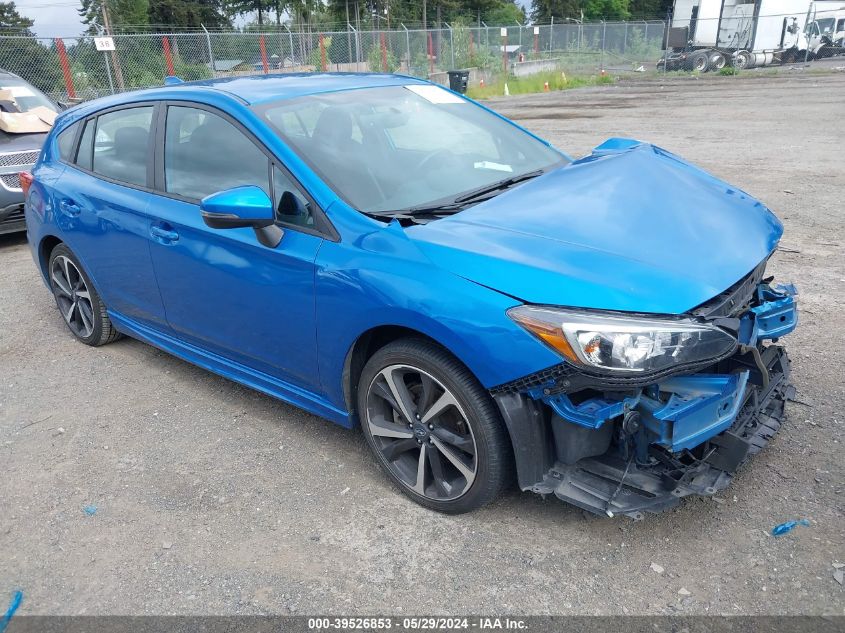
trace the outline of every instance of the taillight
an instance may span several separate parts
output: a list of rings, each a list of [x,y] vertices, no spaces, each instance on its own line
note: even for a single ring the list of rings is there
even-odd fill
[[[24,196],[26,198],[30,187],[34,181],[34,177],[31,173],[27,171],[19,172],[19,179]]]

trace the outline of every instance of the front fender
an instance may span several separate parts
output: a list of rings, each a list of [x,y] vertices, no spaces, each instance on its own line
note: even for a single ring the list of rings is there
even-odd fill
[[[361,334],[380,326],[399,326],[422,333],[445,347],[469,368],[486,389],[504,383],[560,362],[560,357],[540,343],[512,321],[506,314],[507,309],[519,304],[516,300],[439,268],[424,256],[398,225],[379,228],[354,240],[323,243],[318,256],[315,288],[318,361],[322,388],[333,405],[346,410],[343,385],[344,364],[350,350]]]

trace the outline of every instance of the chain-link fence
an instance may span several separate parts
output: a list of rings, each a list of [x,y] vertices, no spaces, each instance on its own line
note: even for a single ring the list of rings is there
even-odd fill
[[[844,53],[845,9],[794,15],[754,15],[748,5],[735,5],[730,14],[712,18],[676,15],[673,21],[583,22],[573,20],[545,25],[481,26],[448,26],[437,29],[356,30],[353,26],[334,32],[294,32],[285,28],[264,32],[188,32],[165,34],[122,34],[111,37],[114,50],[98,51],[94,37],[54,39],[0,36],[0,68],[17,73],[59,101],[91,98],[120,91],[160,85],[168,74],[191,80],[266,73],[330,71],[355,72],[399,72],[447,84],[447,69],[473,69],[471,84],[560,70],[571,76],[613,72],[663,70],[708,71],[734,65],[740,68],[795,61]]]
[[[570,23],[536,26],[448,26],[438,29],[400,29],[373,31],[349,29],[338,32],[296,32],[285,29],[269,32],[201,32],[158,34],[125,34],[112,36],[114,51],[97,51],[94,37],[48,38],[0,36],[0,68],[15,72],[57,100],[86,99],[132,89],[161,85],[165,77],[172,74],[186,80],[268,73],[328,71],[357,72],[398,72],[446,83],[447,69],[474,68],[482,78],[507,74],[525,74],[558,66],[572,73],[595,72],[603,68],[634,68],[647,63],[652,69],[661,52],[666,25],[661,21],[632,22]]]

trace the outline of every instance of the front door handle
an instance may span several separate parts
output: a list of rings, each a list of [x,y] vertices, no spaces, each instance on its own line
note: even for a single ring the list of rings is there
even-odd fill
[[[81,209],[76,203],[69,199],[62,199],[59,204],[60,210],[67,215],[72,216],[77,216],[81,213]]]
[[[179,239],[179,235],[175,230],[154,225],[149,229],[152,236],[157,238],[163,242],[174,242]]]

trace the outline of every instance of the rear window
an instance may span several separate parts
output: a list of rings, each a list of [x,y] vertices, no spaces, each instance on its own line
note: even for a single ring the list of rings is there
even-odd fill
[[[73,143],[80,124],[78,121],[63,131],[58,135],[57,142],[58,149],[60,160],[67,162],[72,160]]]

